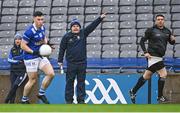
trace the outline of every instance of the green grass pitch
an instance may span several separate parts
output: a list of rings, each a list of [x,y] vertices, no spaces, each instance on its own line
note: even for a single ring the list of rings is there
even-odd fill
[[[112,105],[105,104],[97,105],[90,104],[84,105],[77,104],[79,105],[71,104],[73,105],[61,104],[52,104],[48,105],[42,104],[32,104],[28,105],[16,104],[1,104],[0,107],[0,112],[180,112],[180,104],[157,104],[135,105],[131,104],[127,105],[118,104]]]

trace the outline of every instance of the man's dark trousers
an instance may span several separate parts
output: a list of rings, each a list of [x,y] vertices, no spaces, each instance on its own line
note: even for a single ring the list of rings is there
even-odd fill
[[[77,92],[77,99],[78,103],[84,102],[85,96],[86,96],[85,89],[85,84],[86,72],[86,68],[87,64],[85,63],[67,63],[67,67],[66,82],[65,95],[65,99],[67,103],[73,103],[74,87],[74,81],[76,77],[77,79],[77,88],[76,86]]]

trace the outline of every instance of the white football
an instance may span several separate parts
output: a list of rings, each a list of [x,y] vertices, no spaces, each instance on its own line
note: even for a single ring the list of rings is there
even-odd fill
[[[40,48],[39,51],[41,56],[50,56],[52,52],[52,48],[48,45],[47,44],[43,44]]]

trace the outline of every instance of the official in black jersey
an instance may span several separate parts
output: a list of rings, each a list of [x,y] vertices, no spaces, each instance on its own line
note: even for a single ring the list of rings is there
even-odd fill
[[[153,75],[153,73],[157,72],[159,75],[160,76],[158,82],[158,96],[157,100],[161,103],[166,101],[166,99],[163,95],[163,90],[165,82],[165,79],[167,75],[167,72],[165,66],[163,62],[163,57],[165,54],[168,41],[171,45],[175,44],[175,37],[172,35],[170,30],[164,26],[165,21],[163,15],[157,15],[156,18],[155,24],[153,27],[149,28],[145,31],[145,36],[141,39],[140,43],[141,47],[144,52],[144,56],[146,57],[148,62],[148,66],[143,76],[140,77],[136,85],[130,90],[130,94],[132,103],[135,103],[136,91],[137,93],[138,89],[142,87],[146,81],[147,80]],[[148,42],[148,47],[146,50],[145,43],[147,40]]]

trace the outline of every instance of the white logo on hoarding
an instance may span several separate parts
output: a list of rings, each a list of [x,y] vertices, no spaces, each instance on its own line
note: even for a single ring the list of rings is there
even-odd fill
[[[127,104],[127,103],[118,85],[114,79],[110,78],[106,79],[108,80],[110,84],[108,88],[106,89],[103,83],[98,78],[94,78],[93,81],[95,81],[95,85],[92,90],[86,90],[86,93],[88,97],[87,98],[85,101],[85,103],[89,103],[87,102],[92,101],[92,103],[96,104],[100,104],[104,102],[105,101],[109,104],[115,104],[119,101],[123,104]],[[100,99],[97,98],[95,94],[95,93],[97,89],[99,89],[102,95],[102,98]],[[110,90],[111,92],[113,89],[117,96],[113,101],[112,97],[110,97],[109,92],[110,94]],[[87,80],[85,81],[86,85],[90,85],[90,84]],[[76,86],[77,82],[78,81],[75,81],[75,85],[73,86]],[[75,95],[74,96],[75,98]]]

